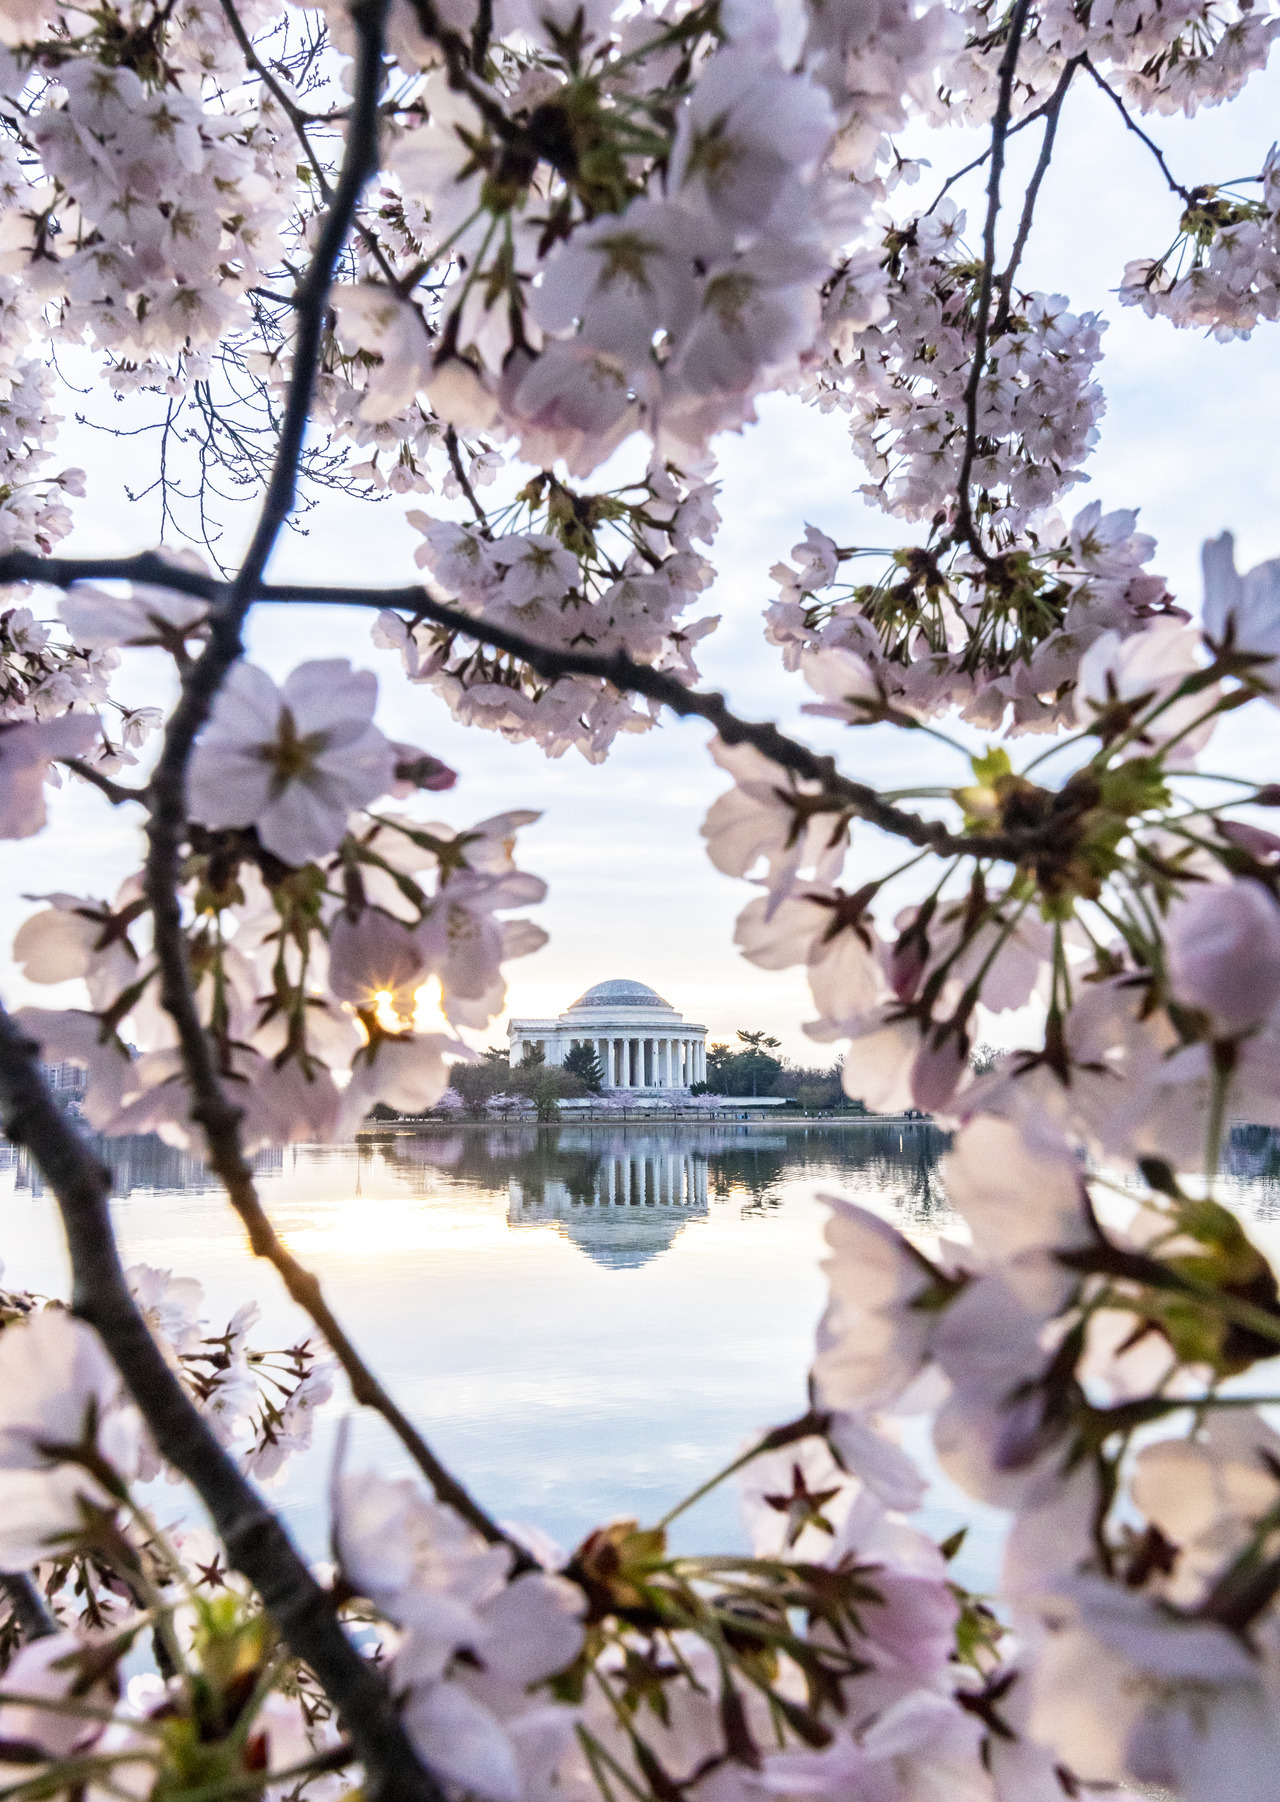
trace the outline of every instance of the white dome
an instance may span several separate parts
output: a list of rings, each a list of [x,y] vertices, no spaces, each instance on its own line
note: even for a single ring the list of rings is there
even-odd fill
[[[673,1011],[670,1004],[654,990],[643,983],[627,979],[611,979],[593,986],[575,1001],[569,1011],[574,1012],[582,1008],[607,1007],[653,1007]]]

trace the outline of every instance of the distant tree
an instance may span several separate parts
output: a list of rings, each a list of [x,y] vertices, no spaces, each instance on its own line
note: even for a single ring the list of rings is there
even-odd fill
[[[511,1081],[511,1073],[505,1053],[500,1058],[492,1057],[486,1052],[481,1061],[475,1064],[457,1063],[452,1068],[450,1081],[452,1088],[458,1092],[470,1113],[478,1117],[485,1113],[488,1103],[495,1095],[507,1092]]]
[[[827,1068],[785,1065],[769,1091],[772,1095],[794,1099],[803,1109],[816,1111],[829,1109],[848,1104],[842,1088],[840,1063],[836,1063]]]
[[[782,1061],[768,1054],[780,1047],[780,1041],[762,1031],[739,1031],[736,1036],[745,1048],[733,1062],[740,1074],[744,1092],[746,1080],[750,1080],[752,1097],[757,1097],[762,1081],[766,1085],[782,1071]]]
[[[585,1080],[564,1065],[548,1065],[543,1054],[539,1054],[526,1060],[510,1075],[509,1090],[512,1094],[524,1096],[535,1104],[539,1120],[552,1121],[559,1118],[559,1104],[562,1100],[582,1097],[589,1092]]]
[[[523,1048],[523,1052],[521,1062],[518,1068],[527,1068],[544,1066],[546,1062],[545,1050],[535,1043],[526,1043]]]
[[[485,1049],[482,1055],[484,1060],[488,1063],[502,1065],[505,1069],[510,1067],[509,1048],[491,1045]]]
[[[703,1092],[727,1093],[723,1080],[726,1067],[733,1054],[727,1043],[713,1042],[706,1053],[706,1080],[704,1085],[694,1085],[693,1093]]]
[[[591,1093],[599,1094],[603,1087],[604,1071],[594,1047],[589,1042],[579,1041],[572,1046],[564,1061],[564,1069],[579,1077]]]
[[[1001,1055],[997,1048],[983,1041],[972,1048],[969,1054],[968,1061],[970,1067],[976,1075],[985,1075],[995,1069]]]

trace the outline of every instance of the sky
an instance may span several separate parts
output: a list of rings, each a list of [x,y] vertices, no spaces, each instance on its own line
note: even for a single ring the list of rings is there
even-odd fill
[[[520,836],[519,862],[549,882],[548,900],[532,912],[551,937],[541,952],[507,966],[512,1014],[556,1015],[590,984],[618,976],[648,982],[715,1040],[763,1027],[795,1062],[830,1061],[800,1030],[813,1013],[802,971],[764,972],[744,962],[732,946],[733,920],[755,891],[710,866],[697,828],[726,782],[706,753],[707,727],[665,719],[657,731],[621,738],[603,766],[456,726],[430,691],[407,684],[394,657],[371,646],[367,610],[258,607],[247,632],[250,654],[280,678],[305,657],[346,656],[380,676],[380,723],[393,736],[422,745],[461,772],[453,792],[422,798],[421,814],[459,827],[512,807],[538,809],[542,818]],[[1098,310],[1109,321],[1100,376],[1109,398],[1089,483],[1063,503],[1068,516],[1090,500],[1140,508],[1140,526],[1160,541],[1154,564],[1185,605],[1199,604],[1199,544],[1227,527],[1235,530],[1241,568],[1280,554],[1280,346],[1273,326],[1226,346],[1120,307],[1114,291],[1129,258],[1162,253],[1176,233],[1180,203],[1103,95],[1081,87],[1070,97],[1020,280],[1029,289],[1068,295],[1073,311]],[[863,503],[843,422],[776,395],[760,403],[758,424],[717,441],[723,525],[712,554],[720,575],[702,610],[722,615],[720,629],[697,648],[706,684],[722,689],[740,715],[772,719],[836,754],[848,775],[887,786],[963,780],[963,765],[940,748],[886,728],[848,730],[799,715],[807,692],[763,641],[760,614],[775,592],[767,573],[813,522],[844,544],[897,545],[914,534]],[[7,846],[7,879],[0,883],[0,942],[7,946],[33,895],[59,890],[105,897],[140,863],[139,832],[92,792],[74,783],[52,800],[51,827],[39,838]],[[414,579],[415,534],[403,521],[406,505],[451,515],[451,504],[419,496],[374,506],[343,498],[328,501],[280,545],[269,573],[279,580],[400,584]],[[123,488],[146,486],[137,440],[109,439],[74,422],[77,409],[108,416],[102,404],[69,395],[63,461],[86,466],[90,485],[66,552],[119,554],[153,545],[158,525],[150,502],[129,503]],[[1143,121],[1185,186],[1259,171],[1280,109],[1280,71],[1255,78],[1238,103],[1186,120]],[[912,147],[932,161],[916,188],[895,195],[895,210],[928,205],[945,175],[982,146],[972,134],[921,132]],[[1257,705],[1219,729],[1214,765],[1243,771],[1265,765],[1270,713]],[[122,673],[121,697],[162,703],[172,690],[159,653],[136,652]],[[898,854],[868,827],[857,828],[846,888],[883,871]],[[35,990],[7,963],[0,986],[13,1004],[77,1005],[71,985]],[[1009,192],[1036,152],[1034,128],[1012,143]],[[952,190],[970,207],[970,243],[981,234],[973,183]],[[253,508],[228,519],[228,546],[251,531]],[[475,1038],[477,1044],[505,1042],[505,1016]],[[995,1022],[987,1035],[1008,1043],[1018,1028]]]

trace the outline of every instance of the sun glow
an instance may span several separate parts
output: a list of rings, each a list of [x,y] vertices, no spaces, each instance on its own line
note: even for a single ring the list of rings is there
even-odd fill
[[[429,980],[415,991],[413,1024],[416,1031],[452,1034],[452,1028],[441,1007],[441,986],[439,977],[434,975]]]
[[[374,998],[374,1013],[378,1024],[384,1031],[394,1034],[404,1032],[410,1023],[402,1018],[395,1010],[393,994],[387,990],[378,991]]]

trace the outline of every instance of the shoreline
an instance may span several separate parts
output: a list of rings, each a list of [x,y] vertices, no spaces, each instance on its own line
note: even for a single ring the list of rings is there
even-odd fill
[[[368,1122],[358,1128],[355,1137],[403,1136],[472,1130],[489,1132],[512,1127],[552,1130],[582,1126],[615,1129],[620,1127],[665,1125],[758,1128],[770,1130],[822,1127],[856,1128],[937,1126],[932,1116],[910,1117],[903,1115],[812,1115],[791,1117],[655,1113],[637,1113],[624,1115],[575,1115],[553,1121],[513,1118],[439,1120],[406,1118],[381,1122]]]

